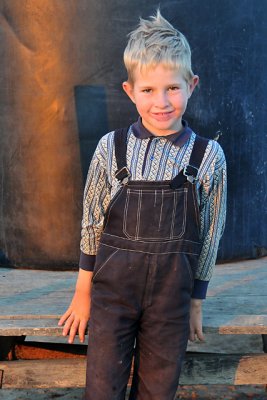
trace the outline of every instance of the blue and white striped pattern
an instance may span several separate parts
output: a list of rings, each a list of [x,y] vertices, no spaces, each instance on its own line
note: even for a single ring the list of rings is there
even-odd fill
[[[200,210],[202,249],[196,274],[196,279],[209,281],[215,264],[219,242],[224,229],[226,210],[226,164],[223,150],[216,141],[210,140],[207,147],[199,172],[199,180],[197,184]],[[114,132],[110,132],[101,138],[94,155],[89,169],[84,194],[84,206],[81,237],[81,252],[95,256],[103,226],[104,216],[109,203],[119,188],[119,184],[115,177],[117,167],[114,148]],[[189,139],[181,148],[164,137],[157,137],[142,139],[136,137],[130,127],[128,134],[127,155],[127,165],[131,172],[131,179],[148,181],[171,180],[188,164],[196,135],[192,133]],[[148,143],[149,147],[146,155]]]

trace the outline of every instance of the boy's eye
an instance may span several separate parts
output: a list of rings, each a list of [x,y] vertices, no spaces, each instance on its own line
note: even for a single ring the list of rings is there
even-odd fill
[[[179,90],[179,87],[177,86],[173,86],[169,87],[169,89],[170,91],[174,91]]]
[[[152,89],[148,88],[144,89],[141,91],[144,93],[151,93],[152,91]]]

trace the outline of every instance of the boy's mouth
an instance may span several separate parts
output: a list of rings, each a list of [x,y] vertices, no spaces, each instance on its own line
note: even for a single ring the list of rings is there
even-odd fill
[[[173,113],[175,112],[171,111],[168,111],[170,112],[160,112],[152,113],[152,115],[156,120],[163,121],[168,120],[173,117]]]

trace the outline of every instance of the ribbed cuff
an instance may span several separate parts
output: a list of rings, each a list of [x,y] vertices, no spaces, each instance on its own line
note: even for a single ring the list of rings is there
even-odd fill
[[[79,267],[82,269],[88,271],[92,271],[94,270],[95,260],[96,256],[94,255],[88,255],[82,252],[82,251],[80,252]]]
[[[195,279],[194,282],[194,287],[193,292],[191,296],[192,298],[199,299],[205,299],[206,297],[207,290],[209,282],[210,281],[204,281],[197,279]]]

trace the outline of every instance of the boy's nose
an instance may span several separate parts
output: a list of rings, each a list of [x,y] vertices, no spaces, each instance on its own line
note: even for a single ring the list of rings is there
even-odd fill
[[[155,106],[159,108],[164,108],[168,106],[169,104],[168,97],[166,93],[165,92],[161,92],[157,94],[155,101]]]

